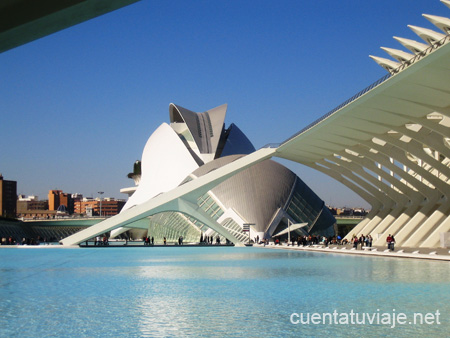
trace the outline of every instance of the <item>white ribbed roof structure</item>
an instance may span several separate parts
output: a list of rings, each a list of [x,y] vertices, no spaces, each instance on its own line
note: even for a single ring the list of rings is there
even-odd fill
[[[423,15],[446,34],[414,26],[409,26],[426,44],[400,38],[394,38],[415,54],[389,48],[381,48],[396,60],[371,57],[384,68],[388,70],[390,74],[285,142],[277,149],[276,156],[298,162],[318,170],[336,179],[358,194],[372,206],[372,211],[347,237],[363,234],[378,238],[374,245],[384,245],[387,234],[393,234],[401,246],[439,247],[440,233],[450,231],[450,128],[450,35],[450,19],[435,16]],[[441,1],[450,7],[450,1]]]
[[[374,57],[372,58],[390,73],[275,148],[261,149],[154,198],[62,241],[66,245],[72,245],[158,211],[176,207],[195,212],[190,203],[203,193],[227,178],[262,160],[272,157],[285,158],[313,168],[337,180],[358,194],[372,206],[371,212],[347,237],[360,234],[371,235],[375,240],[374,245],[383,245],[388,234],[395,235],[397,244],[408,247],[438,247],[440,243],[440,234],[450,232],[450,46],[450,19],[436,16],[423,15],[442,32],[412,26],[408,26],[426,43],[395,37],[409,52],[388,48],[382,48],[396,60]],[[450,0],[440,1],[450,8]]]

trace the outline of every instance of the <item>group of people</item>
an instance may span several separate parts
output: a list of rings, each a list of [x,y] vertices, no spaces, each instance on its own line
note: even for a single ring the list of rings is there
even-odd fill
[[[200,241],[200,245],[213,245],[214,243],[214,236],[203,236],[203,234],[201,234]],[[216,245],[220,245],[221,244],[221,240],[219,235],[217,235],[215,239],[215,243]],[[227,239],[227,243],[228,245],[228,241]]]
[[[154,238],[152,235],[151,239],[149,236],[145,236],[143,240],[144,240],[144,246],[147,246],[154,245]]]
[[[358,247],[359,244],[361,248],[362,251],[363,247],[372,247],[372,245],[373,239],[371,235],[364,236],[362,233],[359,238],[355,235],[354,235],[352,239],[353,246],[356,250]]]
[[[17,244],[17,241],[11,236],[7,237],[9,238],[5,237],[1,238],[0,246],[1,245],[13,245]]]
[[[322,244],[326,246],[330,244],[341,244],[345,245],[351,243],[356,250],[360,246],[361,250],[365,247],[372,248],[373,239],[371,235],[366,235],[365,237],[362,233],[359,237],[354,234],[350,242],[346,239],[342,240],[340,236],[336,237],[328,238],[324,236],[298,236],[296,240],[297,246],[308,246]],[[389,251],[394,251],[395,239],[393,235],[389,234],[386,240]],[[275,246],[281,244],[280,240],[277,237],[274,241]],[[266,245],[269,241],[265,239],[257,243]],[[291,238],[292,246],[294,246],[295,240],[294,236]],[[288,241],[289,240],[285,239],[285,244],[289,245]]]
[[[304,246],[308,246],[322,244],[326,246],[330,244],[341,244],[341,236],[334,237],[318,236],[310,235],[306,236],[298,236],[296,239],[294,235],[291,238],[291,243],[293,247],[296,243],[298,247],[300,245]],[[260,244],[268,245],[270,240],[265,239],[258,242]],[[281,244],[280,240],[276,237],[273,244],[277,245]],[[285,244],[289,245],[288,239],[285,239]]]
[[[355,235],[353,237],[352,241],[353,247],[357,249],[358,245],[361,245],[362,250],[364,246],[368,247],[372,247],[372,243],[373,239],[371,235],[364,236],[362,233],[359,238]],[[394,251],[395,239],[393,235],[389,234],[386,239],[387,246],[389,251]]]
[[[291,238],[292,246],[295,244],[304,246],[308,246],[320,244],[327,246],[330,244],[341,244],[345,245],[350,243],[346,239],[342,240],[340,236],[329,238],[322,236],[310,236],[300,236]],[[365,247],[372,247],[373,239],[371,235],[364,236],[362,233],[360,236],[353,235],[351,243],[356,250],[360,244],[361,251]],[[107,236],[96,236],[94,246],[105,246],[109,245]],[[200,239],[200,244],[214,245],[214,236],[204,236],[202,235]],[[394,251],[395,239],[393,235],[389,234],[386,239],[387,246],[390,251]],[[1,245],[12,245],[17,243],[12,237],[8,238],[2,238]],[[154,245],[154,237],[145,236],[144,239],[144,246]],[[255,239],[255,243],[267,245],[269,244],[269,239],[260,239],[258,235]],[[39,244],[39,239],[37,242],[33,240],[31,243],[24,238],[23,244]],[[184,236],[179,236],[178,241],[178,245],[183,245]],[[215,244],[220,245],[221,241],[219,235],[215,239]],[[281,244],[280,240],[277,237],[274,241],[275,246]],[[167,245],[166,236],[163,239],[163,244]],[[287,238],[284,242],[289,245]]]
[[[102,236],[96,236],[94,242],[94,246],[108,246],[109,244],[108,237],[106,236],[100,237]]]
[[[2,237],[0,243],[0,245],[40,245],[41,243],[45,244],[49,244],[48,242],[55,242],[58,240],[52,238],[48,241],[47,238],[42,238],[38,235],[37,238],[22,238],[22,240],[17,240],[12,236],[8,236],[10,237]]]

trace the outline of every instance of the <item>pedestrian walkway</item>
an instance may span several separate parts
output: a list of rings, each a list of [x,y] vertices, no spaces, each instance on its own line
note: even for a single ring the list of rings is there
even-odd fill
[[[260,245],[254,245],[258,247],[263,247],[271,249],[302,251],[308,251],[328,253],[357,255],[391,257],[402,258],[425,259],[431,260],[450,261],[450,249],[442,248],[437,248],[433,249],[427,248],[409,248],[396,247],[394,251],[390,251],[385,247],[375,247],[359,249],[361,248],[356,249],[349,245],[331,245],[327,247],[321,245],[307,246],[275,245],[271,244],[266,246]]]

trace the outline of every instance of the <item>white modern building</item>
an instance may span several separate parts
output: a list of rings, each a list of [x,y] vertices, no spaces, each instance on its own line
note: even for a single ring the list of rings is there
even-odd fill
[[[282,165],[272,160],[266,160],[251,167],[230,178],[197,198],[197,206],[209,217],[241,242],[246,242],[250,238],[268,238],[287,228],[288,224],[302,223],[302,227],[292,227],[292,237],[297,234],[334,235],[335,220],[322,200],[294,173]],[[134,166],[134,173],[128,175],[135,180],[136,186],[120,190],[131,195],[122,212],[141,204],[158,195],[169,191],[187,182],[223,166],[255,151],[254,147],[242,131],[234,124],[225,129],[225,121],[227,104],[199,113],[194,112],[177,105],[169,104],[170,125],[163,122],[148,139],[143,152],[141,162],[137,161]],[[146,222],[136,222],[112,231],[111,236],[114,237],[126,231],[130,238],[154,237],[157,242],[161,242],[165,236],[168,241],[176,241],[180,235],[187,241],[197,242],[203,237],[215,238],[220,234],[197,219],[195,214],[172,210],[158,213],[148,217]],[[243,232],[244,224],[250,224],[250,234]],[[222,243],[230,237],[219,235]]]
[[[167,125],[156,131],[167,134],[174,146],[168,150],[181,158],[186,165],[187,175],[193,179],[164,192],[170,181],[158,182],[158,189],[151,190],[154,197],[146,201],[145,192],[138,188],[130,200],[127,211],[63,240],[63,245],[74,245],[99,234],[125,226],[130,227],[130,223],[162,212],[179,211],[191,215],[211,229],[235,243],[242,241],[198,207],[199,199],[205,194],[214,195],[223,203],[214,188],[228,179],[273,157],[279,157],[297,162],[317,170],[335,179],[355,192],[371,205],[371,211],[347,237],[363,234],[372,236],[375,240],[374,245],[384,245],[387,234],[394,235],[398,245],[406,247],[432,248],[441,246],[449,247],[450,217],[450,19],[439,15],[423,15],[439,31],[413,26],[409,26],[423,42],[395,37],[406,50],[382,48],[392,59],[371,57],[388,71],[387,75],[355,95],[310,125],[303,127],[301,119],[291,122],[299,124],[299,132],[273,148],[263,148],[219,166],[213,163],[226,159],[212,153],[213,149],[219,150],[221,144],[215,132],[219,121],[204,113],[196,115],[171,107],[171,123],[182,125],[172,128]],[[257,224],[253,227],[254,233],[270,234],[271,228],[250,218],[245,221]],[[143,173],[139,187],[152,186],[144,178]],[[168,175],[176,175],[170,166],[165,170]],[[440,0],[445,6],[450,7],[450,0]],[[189,149],[191,157],[185,155],[181,149]],[[181,140],[184,147],[174,144]],[[202,140],[200,135],[212,135]],[[183,177],[172,178],[171,183]],[[212,168],[207,173],[202,172],[207,168]]]

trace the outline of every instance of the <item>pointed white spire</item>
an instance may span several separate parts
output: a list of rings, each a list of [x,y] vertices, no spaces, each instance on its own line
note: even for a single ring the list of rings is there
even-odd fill
[[[408,25],[409,28],[420,37],[429,44],[431,45],[441,40],[446,36],[442,34],[429,29],[424,28],[411,25]]]
[[[429,47],[428,45],[412,40],[398,37],[392,37],[399,42],[406,48],[416,54],[418,54]]]
[[[441,0],[441,2],[445,5],[450,8],[450,1],[448,0]]]
[[[401,64],[395,61],[393,61],[389,59],[369,55],[369,57],[373,59],[378,64],[389,72],[391,72],[391,73],[396,69],[401,66]]]
[[[423,14],[424,17],[441,30],[447,34],[449,34],[450,32],[450,19],[445,17],[435,16],[433,15]]]
[[[385,47],[381,47],[382,51],[383,50],[390,55],[390,56],[403,63],[408,62],[412,57],[413,59],[414,55],[403,51],[398,49],[387,48]]]

